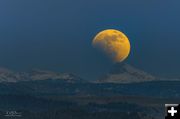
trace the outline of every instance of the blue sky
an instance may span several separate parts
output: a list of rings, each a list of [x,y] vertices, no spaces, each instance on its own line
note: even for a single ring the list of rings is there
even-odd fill
[[[132,46],[131,54],[126,62],[136,67],[158,76],[167,77],[180,77],[180,46],[179,48],[180,40],[180,18],[179,14],[180,10],[180,1],[176,0],[172,1],[168,0],[151,0],[147,1],[143,0],[78,0],[31,0],[27,1],[23,0],[0,0],[0,17],[1,15],[0,24],[0,66],[22,71],[34,68],[47,69],[62,72],[70,72],[75,73],[87,79],[94,79],[101,76],[109,71],[113,64],[109,59],[91,46],[91,42],[96,33],[102,30],[112,28],[123,31],[129,38]]]

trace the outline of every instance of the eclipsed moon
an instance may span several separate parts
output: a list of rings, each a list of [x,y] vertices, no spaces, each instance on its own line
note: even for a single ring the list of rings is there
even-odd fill
[[[107,29],[109,30],[105,30],[98,33],[93,40],[92,45],[93,43],[93,46],[100,49],[104,52],[109,56],[111,57],[114,62],[121,62],[125,60],[128,56],[130,52],[130,43],[128,37],[123,33],[117,30],[113,29]]]

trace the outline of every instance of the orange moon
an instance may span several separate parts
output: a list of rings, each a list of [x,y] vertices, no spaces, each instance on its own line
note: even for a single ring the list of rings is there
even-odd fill
[[[93,46],[101,50],[107,54],[114,62],[121,62],[125,60],[128,56],[130,52],[130,43],[128,37],[123,33],[117,30],[113,29],[107,29],[109,30],[105,30],[98,33],[95,37],[92,42]]]

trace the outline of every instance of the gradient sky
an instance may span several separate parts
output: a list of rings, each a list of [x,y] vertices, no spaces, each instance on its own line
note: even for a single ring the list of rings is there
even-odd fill
[[[106,73],[112,67],[113,63],[105,56],[92,47],[91,42],[96,33],[102,30],[112,28],[123,31],[129,38],[132,46],[131,54],[126,62],[136,67],[158,76],[167,77],[180,77],[180,27],[180,1],[178,0],[109,0],[1,0],[0,5],[0,66],[22,71],[34,68],[47,69],[62,72],[70,72],[75,73],[87,79],[94,79]]]

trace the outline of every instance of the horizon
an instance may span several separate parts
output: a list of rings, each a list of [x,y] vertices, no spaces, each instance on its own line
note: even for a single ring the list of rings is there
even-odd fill
[[[131,66],[129,67],[134,69],[134,71],[139,71],[137,70],[144,72],[145,74],[146,72],[148,76],[149,75],[155,77],[156,80],[154,81],[161,81],[161,79],[165,79],[166,82],[166,80],[171,81],[171,80],[174,81],[174,79],[180,79],[179,77],[160,77],[158,76],[143,70],[137,67],[134,67],[133,65],[122,62],[123,63],[116,63],[113,65],[112,66],[109,70],[110,71],[106,72],[102,75],[93,79],[90,79],[83,77],[82,76],[77,74],[73,72],[71,72],[57,71],[46,69],[34,68],[26,70],[15,70],[8,68],[4,67],[0,67],[0,72],[7,73],[5,72],[21,73],[30,73],[36,71],[34,72],[42,71],[46,73],[50,73],[65,74],[72,74],[84,80],[91,81],[91,80],[93,81],[101,79],[105,76],[109,75],[107,74],[114,75],[114,74],[117,75],[122,74],[117,72],[120,68],[120,70],[125,67],[128,68],[127,66]]]

